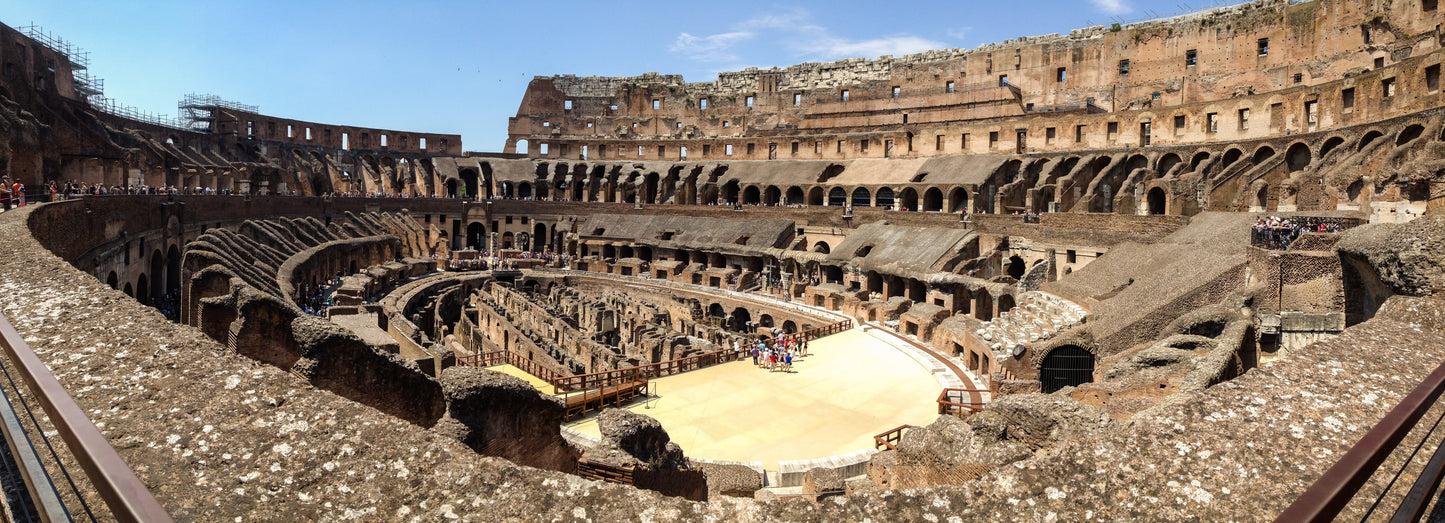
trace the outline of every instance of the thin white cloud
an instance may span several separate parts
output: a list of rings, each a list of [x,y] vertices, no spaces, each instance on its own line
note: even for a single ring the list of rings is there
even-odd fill
[[[1119,15],[1131,12],[1132,8],[1127,4],[1125,0],[1089,0],[1097,9],[1111,15]]]
[[[754,37],[753,33],[742,31],[730,32],[704,36],[697,36],[686,33],[680,33],[668,50],[685,55],[692,59],[707,62],[724,62],[737,61],[738,57],[730,51],[738,43]]]
[[[753,46],[792,49],[797,58],[808,60],[828,60],[857,57],[871,58],[883,55],[902,55],[947,47],[945,43],[907,34],[861,39],[855,39],[837,35],[830,30],[813,22],[811,13],[801,8],[792,8],[748,19],[735,25],[730,32],[701,36],[681,32],[668,50],[684,55],[694,60],[713,63],[745,61],[738,56],[739,48],[745,42],[757,41]],[[961,34],[970,28],[956,29]]]
[[[884,55],[892,55],[896,56],[943,48],[947,44],[914,36],[896,36],[855,41],[841,38],[824,38],[804,43],[803,48],[808,53],[822,59],[832,59],[858,57],[872,58]]]

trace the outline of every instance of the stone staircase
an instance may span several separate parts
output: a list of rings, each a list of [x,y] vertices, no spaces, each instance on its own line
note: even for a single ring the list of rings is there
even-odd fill
[[[1084,321],[1087,313],[1080,306],[1057,296],[1037,291],[1031,291],[1020,294],[1018,306],[996,317],[975,333],[987,343],[992,351],[997,352],[1006,351],[1019,344],[1049,339],[1059,332]]]

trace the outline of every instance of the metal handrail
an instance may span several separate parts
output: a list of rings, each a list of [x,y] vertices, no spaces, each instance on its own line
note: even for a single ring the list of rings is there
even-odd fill
[[[1310,521],[1315,522],[1331,521],[1343,510],[1355,495],[1419,421],[1434,405],[1445,389],[1445,364],[1441,364],[1395,407],[1389,412],[1307,490],[1276,518],[1276,522]],[[1428,503],[1434,496],[1425,496],[1422,501]]]
[[[49,416],[56,430],[62,438],[100,496],[118,520],[142,522],[170,522],[172,518],[98,430],[82,408],[78,406],[54,376],[5,317],[0,313],[0,345],[14,364],[25,383]]]

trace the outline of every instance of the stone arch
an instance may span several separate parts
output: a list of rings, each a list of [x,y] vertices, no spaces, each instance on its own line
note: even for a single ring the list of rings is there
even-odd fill
[[[872,196],[866,187],[858,187],[853,190],[851,197],[851,205],[855,207],[866,207],[872,205]]]
[[[928,212],[938,212],[943,210],[944,206],[942,191],[936,187],[931,187],[924,192],[923,199],[923,205],[922,210]]]
[[[485,224],[479,221],[468,224],[466,232],[465,247],[469,249],[474,249],[481,250],[485,248],[487,233]]]
[[[166,298],[178,299],[180,295],[182,285],[181,262],[182,262],[180,250],[177,245],[171,245],[168,249],[166,254],[165,287]]]
[[[1340,145],[1344,143],[1344,138],[1339,136],[1333,136],[1325,140],[1319,151],[1318,157],[1322,159]]]
[[[751,312],[745,308],[740,306],[733,309],[732,313],[728,317],[730,325],[728,326],[730,330],[741,332],[746,332],[748,327],[747,324],[751,322]]]
[[[1055,392],[1065,387],[1074,386],[1092,382],[1095,363],[1095,358],[1092,353],[1077,345],[1061,345],[1054,348],[1044,355],[1040,368],[1040,380],[1042,384],[1042,392],[1047,393]]]
[[[150,288],[149,281],[146,274],[143,273],[138,276],[134,297],[136,301],[144,305],[150,305]],[[129,284],[126,285],[129,289]]]
[[[841,187],[834,187],[829,190],[827,204],[829,206],[843,206],[847,205],[847,198],[848,196],[846,190]]]
[[[124,286],[123,293],[128,296],[134,297],[134,292],[131,284],[128,281]]]
[[[985,322],[990,321],[993,317],[993,298],[989,291],[985,288],[979,288],[974,294],[974,300],[975,304],[974,311],[974,317],[979,320]]]
[[[644,203],[651,204],[657,202],[658,194],[659,173],[655,172],[648,172],[643,179],[643,187],[642,194],[640,198]]]
[[[1125,173],[1131,173],[1138,169],[1143,169],[1148,167],[1149,162],[1147,157],[1141,154],[1134,154],[1125,163]]]
[[[472,199],[478,198],[480,194],[479,173],[474,169],[467,168],[459,170],[459,177],[462,183],[461,185],[456,184],[454,180],[449,180],[448,188],[449,192],[449,196],[462,196]],[[465,189],[464,194],[460,195],[456,194],[456,190]]]
[[[738,180],[731,180],[723,185],[721,197],[723,201],[734,204],[739,202],[740,187]]]
[[[1147,202],[1149,214],[1154,215],[1162,215],[1167,214],[1167,195],[1162,187],[1156,186],[1148,190],[1147,195]]]
[[[533,252],[542,252],[550,242],[550,237],[547,231],[547,227],[544,223],[538,222],[534,224],[530,250]]]
[[[532,197],[532,185],[527,182],[520,182],[517,187],[517,197],[524,199]]]
[[[1156,163],[1156,171],[1162,175],[1167,174],[1177,165],[1182,163],[1182,159],[1178,154],[1172,153],[1166,153],[1160,157]]]
[[[1197,170],[1202,163],[1206,161],[1211,157],[1211,153],[1207,151],[1200,151],[1192,155],[1189,166],[1190,171]]]
[[[1252,156],[1253,163],[1257,165],[1269,159],[1275,155],[1275,150],[1270,145],[1261,145]]]
[[[785,199],[785,203],[789,205],[800,205],[805,203],[804,194],[803,190],[797,186],[792,186],[787,189]]]
[[[1296,142],[1287,149],[1286,156],[1286,163],[1290,172],[1294,172],[1303,170],[1309,166],[1312,161],[1312,154],[1308,145],[1302,142]]]
[[[824,188],[817,186],[815,186],[808,191],[807,205],[820,206],[824,204],[825,198]]]
[[[118,278],[118,274],[114,271],[110,271],[110,272],[106,280],[108,286],[113,289],[119,290]]]
[[[1269,210],[1268,206],[1269,200],[1268,190],[1270,186],[1261,184],[1258,188],[1254,195],[1254,201],[1253,199],[1254,206],[1258,207],[1260,211],[1265,211]]]
[[[887,209],[891,209],[895,204],[895,197],[893,189],[885,186],[878,189],[875,194],[875,205]]]
[[[1407,126],[1397,135],[1396,146],[1402,146],[1412,141],[1421,136],[1423,133],[1424,128],[1422,124],[1416,123]]]
[[[900,197],[900,204],[899,209],[906,211],[918,211],[918,201],[919,199],[917,191],[912,187],[907,187],[902,190]]]
[[[150,286],[148,290],[148,295],[151,299],[153,303],[158,303],[160,299],[165,296],[165,286],[166,281],[165,274],[165,257],[159,249],[154,249],[151,255],[149,268]]]
[[[967,191],[961,187],[955,187],[949,191],[948,198],[948,211],[954,213],[962,212],[968,205],[969,196]]]
[[[1230,147],[1223,155],[1220,167],[1225,168],[1231,166],[1239,160],[1243,156],[1243,152],[1240,148]]]
[[[829,254],[831,250],[830,246],[824,241],[817,241],[812,250],[813,252],[825,254]]]
[[[1383,135],[1383,133],[1378,130],[1370,130],[1360,140],[1356,148],[1357,151],[1362,151],[1364,148]]]
[[[741,203],[745,204],[754,205],[761,203],[761,192],[757,186],[749,185],[742,192],[742,198]]]
[[[1001,314],[1005,313],[1016,307],[1016,301],[1013,295],[1009,294],[1004,294],[999,296],[998,301],[998,313]]]
[[[769,205],[778,205],[781,201],[781,192],[779,187],[769,185],[763,192],[762,203]]]
[[[785,320],[782,324],[781,328],[783,333],[788,334],[797,333],[797,328],[796,323],[791,320]]]

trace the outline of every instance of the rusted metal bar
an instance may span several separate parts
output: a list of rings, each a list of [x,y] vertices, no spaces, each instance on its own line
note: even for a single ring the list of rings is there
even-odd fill
[[[1431,458],[1416,480],[1391,519],[1391,523],[1412,523],[1420,520],[1429,504],[1430,499],[1438,489],[1445,469],[1445,445],[1440,445],[1432,454]]]
[[[6,393],[0,388],[0,429],[2,429],[17,470],[24,483],[39,518],[48,522],[71,520],[52,481],[40,460],[39,456],[24,429]]]
[[[19,373],[50,418],[56,429],[98,493],[118,520],[142,522],[170,522],[172,518],[98,430],[83,410],[79,407],[6,318],[0,314],[0,343]]]
[[[1371,476],[1431,407],[1445,390],[1445,364],[1441,364],[1429,375],[1394,408],[1389,412],[1338,461],[1331,467],[1303,494],[1276,518],[1275,522],[1290,522],[1303,521],[1320,522],[1333,520]]]

